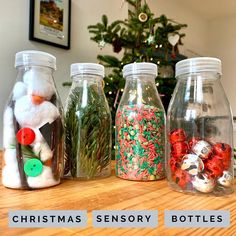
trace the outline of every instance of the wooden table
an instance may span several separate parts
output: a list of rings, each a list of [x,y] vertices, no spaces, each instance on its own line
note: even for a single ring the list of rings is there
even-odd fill
[[[227,235],[236,235],[236,195],[235,193],[227,197],[217,197],[197,196],[187,195],[172,191],[168,186],[166,180],[149,182],[138,182],[122,180],[116,177],[113,170],[112,176],[101,180],[81,181],[64,180],[61,185],[46,189],[30,191],[16,190],[7,189],[0,185],[0,235],[5,236],[17,236],[21,235],[28,236],[48,236],[63,235],[61,236],[90,235],[112,236],[121,235],[125,236],[138,235],[189,235],[193,236],[210,235],[218,236]],[[88,228],[56,228],[52,229],[44,228],[31,228],[18,229],[8,228],[8,209],[17,210],[88,210]],[[122,228],[92,228],[91,210],[101,210],[99,209],[114,210],[158,210],[159,214],[159,224],[157,228]],[[203,229],[197,228],[191,228],[187,229],[179,228],[164,228],[164,210],[183,210],[230,210],[231,216],[231,224],[229,228],[207,228]]]

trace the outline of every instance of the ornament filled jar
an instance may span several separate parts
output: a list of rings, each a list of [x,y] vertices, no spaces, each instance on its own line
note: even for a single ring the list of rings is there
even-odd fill
[[[3,143],[4,147],[3,158],[2,181],[3,185],[10,188],[21,189],[28,189],[43,188],[56,185],[60,183],[60,179],[63,171],[63,131],[62,106],[54,82],[53,73],[56,68],[56,58],[48,53],[37,51],[23,51],[17,53],[15,57],[15,66],[17,69],[17,78],[9,100],[6,105],[4,113],[3,130]]]
[[[171,187],[176,190],[183,192],[212,194],[213,195],[224,195],[233,192],[233,121],[230,106],[220,80],[222,72],[220,59],[205,57],[199,58],[194,58],[181,61],[176,64],[176,70],[177,84],[168,109],[167,122],[168,146],[168,151],[166,164],[168,180]]]
[[[111,116],[109,108],[103,89],[104,66],[93,63],[77,63],[71,65],[71,76],[73,81],[67,100],[65,110],[65,131],[66,135],[65,140],[65,166],[64,175],[65,177],[82,179],[92,179],[102,177],[108,177],[111,173],[111,168],[110,164],[111,156]]]
[[[157,75],[157,65],[150,63],[132,63],[123,67],[123,75],[126,80],[124,91],[116,114],[116,175],[121,178],[130,180],[147,181],[161,179],[165,177],[164,165],[165,155],[165,112],[158,93],[155,82],[155,79]]]

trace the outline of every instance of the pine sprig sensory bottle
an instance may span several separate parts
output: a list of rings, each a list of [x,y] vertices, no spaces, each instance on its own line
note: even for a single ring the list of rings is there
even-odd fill
[[[164,165],[165,157],[165,112],[158,93],[155,82],[155,78],[157,75],[157,66],[152,63],[132,63],[123,67],[123,75],[126,80],[125,88],[116,114],[116,175],[121,178],[125,179],[143,181],[157,180],[165,177]]]
[[[209,194],[216,195],[230,194],[233,190],[233,123],[231,109],[225,93],[220,81],[220,78],[222,73],[220,60],[215,58],[202,57],[183,60],[176,65],[176,75],[178,81],[168,109],[167,124],[168,141],[167,170],[169,184],[173,189],[184,192]]]
[[[72,86],[67,99],[65,111],[65,131],[66,135],[65,140],[65,166],[64,175],[68,177],[84,179],[89,179],[109,176],[111,172],[110,162],[111,158],[111,116],[106,98],[103,89],[102,85],[104,74],[104,68],[102,65],[91,63],[77,63],[71,65],[71,76],[73,80]]]
[[[11,188],[22,189],[32,189],[49,187],[59,184],[63,171],[63,114],[61,102],[56,89],[53,77],[53,73],[56,68],[56,58],[50,54],[39,51],[23,51],[17,53],[15,59],[15,66],[17,69],[17,79],[11,95],[4,112],[3,131],[4,152],[3,157],[2,182],[4,186]]]

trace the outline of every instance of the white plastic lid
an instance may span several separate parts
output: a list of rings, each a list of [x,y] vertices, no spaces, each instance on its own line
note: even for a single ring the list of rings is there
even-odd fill
[[[27,50],[25,51],[17,52],[15,56],[15,67],[24,66],[44,66],[49,67],[55,70],[56,70],[56,57],[48,53],[41,51],[31,50]]]
[[[104,66],[96,63],[73,63],[75,64],[71,64],[71,68],[70,73],[71,77],[72,77],[79,74],[89,74],[98,75],[102,77],[106,76],[105,75]]]
[[[222,71],[221,60],[217,58],[207,57],[195,57],[197,58],[192,58],[183,60],[177,63],[176,66],[176,70],[175,72],[177,77],[184,74],[200,72],[213,72],[217,73],[222,74]]]
[[[158,71],[157,65],[153,63],[141,62],[136,62],[138,63],[133,63],[125,65],[123,68],[123,76],[126,77],[130,75],[144,74],[148,74],[152,75],[157,76],[157,69]]]

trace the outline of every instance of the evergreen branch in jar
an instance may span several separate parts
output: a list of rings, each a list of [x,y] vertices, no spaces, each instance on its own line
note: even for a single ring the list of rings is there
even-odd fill
[[[75,88],[71,94],[70,93],[69,101],[70,101],[68,105],[67,110],[65,117],[65,166],[64,173],[65,175],[69,173],[69,171],[72,177],[76,177],[76,172],[78,147],[79,127],[79,121],[76,112],[78,110],[78,106],[77,101],[81,100],[80,99],[81,93],[82,92],[80,88]]]
[[[70,102],[68,105],[65,119],[66,137],[66,155],[65,174],[69,172],[73,177],[78,177],[77,171],[81,171],[87,178],[91,178],[103,170],[110,162],[110,148],[111,142],[110,137],[111,133],[110,126],[110,114],[106,111],[110,108],[105,107],[106,103],[99,98],[98,91],[92,85],[88,87],[88,98],[89,104],[82,108],[80,103],[83,90],[83,87],[78,87],[73,90],[70,96]]]
[[[95,176],[101,172],[110,162],[110,148],[111,142],[110,137],[111,133],[110,126],[110,114],[105,111],[109,108],[104,106],[107,104],[103,101],[101,101],[101,96],[98,100],[98,95],[95,87],[90,86],[88,90],[88,101],[90,101],[90,105],[85,108],[83,112],[83,116],[81,117],[80,150],[79,164],[82,170],[87,177],[87,178],[91,178]]]

